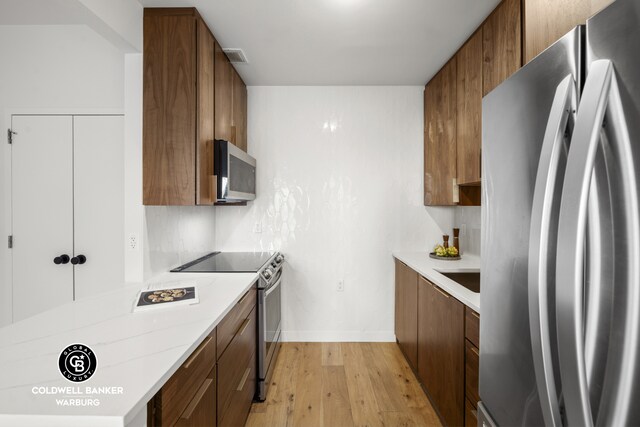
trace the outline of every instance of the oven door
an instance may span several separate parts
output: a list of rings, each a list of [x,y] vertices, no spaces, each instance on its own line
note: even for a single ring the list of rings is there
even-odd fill
[[[260,379],[265,379],[273,361],[277,346],[280,340],[281,322],[281,307],[282,277],[281,272],[277,280],[273,285],[266,289],[258,291],[263,295],[260,295],[264,308],[262,312],[261,321],[260,334],[265,339],[261,342],[262,352],[259,370]]]

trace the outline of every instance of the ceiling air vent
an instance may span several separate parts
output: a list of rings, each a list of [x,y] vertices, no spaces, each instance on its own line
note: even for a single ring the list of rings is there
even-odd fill
[[[231,63],[248,63],[246,56],[242,50],[243,49],[231,48],[225,48],[223,50],[227,56]]]

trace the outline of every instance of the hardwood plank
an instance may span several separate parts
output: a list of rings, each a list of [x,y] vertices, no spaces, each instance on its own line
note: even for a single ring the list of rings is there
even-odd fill
[[[384,360],[384,355],[379,345],[373,345],[370,343],[363,343],[363,353],[367,355],[367,364],[377,403],[381,411],[403,412],[406,407],[399,388],[396,383],[394,376],[389,370]]]
[[[323,366],[322,371],[322,398],[323,424],[329,426],[350,426],[354,425],[348,391],[345,371],[343,366]]]
[[[322,343],[322,366],[343,366],[343,360],[341,348],[341,343]]]
[[[296,400],[296,408],[293,412],[293,425],[310,427],[323,425],[322,412],[322,395],[321,397],[322,385],[321,346],[316,343],[301,343],[302,355],[298,371],[298,377],[295,390]]]
[[[342,343],[342,350],[345,372],[351,405],[353,419],[356,426],[380,427],[384,425],[379,415],[380,410],[378,406],[367,366],[363,362],[365,358],[362,352],[362,345],[359,343]]]
[[[431,409],[428,399],[422,391],[417,379],[414,373],[404,357],[398,346],[393,343],[381,343],[382,348],[385,356],[384,359],[390,371],[393,375],[400,390],[405,404],[407,408],[422,408],[427,407]]]

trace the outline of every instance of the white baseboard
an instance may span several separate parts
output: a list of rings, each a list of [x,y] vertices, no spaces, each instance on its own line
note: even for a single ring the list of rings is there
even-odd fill
[[[284,342],[396,342],[394,331],[306,331],[282,331],[281,340]]]

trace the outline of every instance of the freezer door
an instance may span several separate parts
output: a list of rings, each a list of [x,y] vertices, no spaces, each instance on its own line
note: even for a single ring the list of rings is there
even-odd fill
[[[560,216],[557,259],[563,261],[557,272],[557,304],[560,363],[567,419],[570,425],[640,425],[640,285],[640,205],[639,200],[640,148],[640,3],[636,0],[619,0],[587,22],[587,77],[579,109],[567,164]]]
[[[558,88],[568,78],[576,97],[579,97],[581,83],[580,64],[582,28],[576,28],[503,83],[483,99],[483,137],[482,272],[480,354],[480,396],[484,409],[498,426],[543,425],[544,420],[535,370],[530,321],[528,275],[531,222],[536,178],[541,159],[543,141]],[[552,308],[543,314],[549,325],[552,358],[557,359],[553,297],[547,306]],[[554,280],[550,280],[548,295],[555,295]],[[566,120],[567,132],[571,133],[570,120]],[[566,156],[567,147],[562,146],[561,154]],[[555,390],[559,394],[562,388],[557,383]],[[548,227],[541,231],[553,234]],[[559,209],[557,202],[554,206],[556,214]],[[561,183],[563,175],[561,170],[559,176]]]

